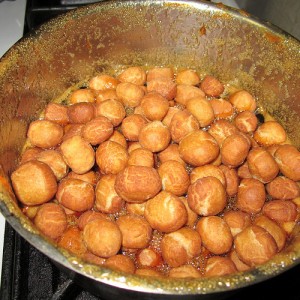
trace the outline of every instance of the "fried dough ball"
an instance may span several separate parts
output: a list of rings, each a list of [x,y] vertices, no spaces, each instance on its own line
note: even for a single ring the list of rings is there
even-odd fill
[[[123,199],[116,193],[115,188],[114,189],[116,179],[116,175],[108,174],[110,175],[105,175],[101,177],[96,186],[95,193],[96,199],[95,203],[95,207],[101,212],[111,214],[118,212],[123,208],[125,204]]]
[[[158,121],[154,121],[145,125],[141,130],[139,136],[139,142],[142,146],[143,147],[153,152],[158,152],[163,150],[168,146],[171,139],[171,135],[169,130],[162,122]]]
[[[211,124],[213,121],[215,117],[212,105],[211,105],[210,101],[206,100],[205,97],[195,97],[197,98],[192,98],[188,100],[187,99],[186,106],[187,110],[196,118],[200,125],[200,127],[205,127]]]
[[[252,225],[247,227],[241,232],[236,236],[234,241],[235,249],[239,258],[245,263],[251,267],[265,263],[275,255],[278,249],[276,243],[274,239],[266,230],[259,226],[255,225]]]
[[[114,130],[113,133],[108,140],[114,142],[115,142],[121,145],[125,148],[127,149],[128,147],[127,142],[123,134],[118,131],[119,130]]]
[[[94,204],[95,195],[93,186],[87,182],[77,179],[70,178],[66,178],[61,180],[58,186],[56,197],[59,202],[65,207],[74,211],[82,212],[88,210],[92,208]]]
[[[35,205],[37,206],[25,206],[22,208],[22,212],[30,219],[34,219],[34,216],[35,218],[37,212],[40,207],[40,205]]]
[[[167,113],[163,119],[162,122],[165,126],[170,127],[171,121],[173,117],[177,112],[181,111],[180,109],[176,107],[172,107],[170,106],[167,112]]]
[[[229,257],[233,262],[234,263],[237,270],[241,272],[246,271],[250,269],[250,266],[249,266],[242,261],[240,259],[237,254],[235,250],[234,250],[229,253]]]
[[[239,178],[246,179],[253,178],[252,174],[251,174],[249,169],[248,162],[246,161],[240,166],[239,167],[237,173]]]
[[[45,120],[51,121],[57,123],[62,126],[63,126],[69,123],[69,118],[67,112],[67,106],[61,105],[63,104],[53,103],[49,103],[46,107],[44,115]]]
[[[170,160],[176,161],[180,163],[184,166],[186,166],[186,164],[182,159],[180,156],[178,148],[179,147],[178,144],[170,144],[167,148],[162,151],[158,153],[158,157],[161,163],[163,163]]]
[[[115,222],[109,220],[103,219],[96,219],[86,224],[83,231],[83,239],[86,245],[88,250],[94,254],[101,257],[107,258],[117,254],[121,247],[122,237],[121,231]]]
[[[83,238],[82,231],[80,231],[78,227],[75,226],[71,226],[66,229],[60,238],[58,242],[58,246],[67,250],[73,254],[78,256],[81,257],[86,253],[87,249],[83,241]]]
[[[271,219],[279,223],[294,221],[297,219],[297,207],[292,201],[286,200],[272,200],[270,201],[265,203],[262,210],[264,215],[265,215]]]
[[[161,277],[163,276],[160,272],[153,269],[143,268],[139,268],[141,269],[136,269],[135,274],[137,275],[144,276],[157,277]]]
[[[189,205],[186,197],[179,197],[179,198],[183,203],[184,204],[187,211],[187,221],[185,225],[190,226],[188,227],[194,228],[194,226],[196,222],[198,219],[198,214],[193,211],[190,207]]]
[[[239,233],[245,228],[251,224],[251,218],[249,214],[242,211],[235,211],[231,210],[226,212],[225,211],[223,218],[229,227],[233,237],[237,235]]]
[[[82,136],[82,129],[84,126],[84,124],[68,124],[64,127],[64,131],[63,140],[64,141],[74,136]]]
[[[40,153],[44,151],[44,149],[37,147],[31,147],[33,148],[28,148],[22,153],[20,162],[19,163],[20,165],[29,161],[34,160],[36,159],[39,154]]]
[[[82,180],[87,182],[94,186],[98,181],[100,176],[99,173],[92,171],[90,171],[86,173],[82,174],[78,174],[72,171],[68,173],[67,178],[73,178]]]
[[[140,216],[132,215],[125,215],[118,218],[116,222],[122,234],[122,246],[126,248],[133,249],[142,249],[147,247],[152,237],[152,229],[148,222],[144,218]]]
[[[113,125],[109,119],[108,119],[104,116],[99,116],[95,118],[86,123],[82,128],[82,135],[83,139],[84,139],[92,145],[97,145],[107,140],[113,133]]]
[[[84,124],[91,120],[95,117],[95,109],[93,104],[92,103],[80,102],[81,103],[76,103],[68,107],[67,111],[70,123],[80,124]]]
[[[208,130],[208,131],[215,139],[219,145],[222,145],[223,141],[228,137],[231,135],[236,134],[238,133],[238,129],[231,123],[228,120],[220,119],[213,122]]]
[[[222,184],[216,177],[208,176],[209,177],[200,178],[194,183],[189,186],[187,196],[188,203],[191,209],[199,215],[206,216],[215,215],[221,212],[225,208],[226,204],[226,194],[224,186]]]
[[[256,116],[252,111],[247,111],[248,110],[238,113],[234,120],[234,123],[237,128],[242,132],[246,133],[250,133],[255,131],[257,127],[258,121],[257,117]]]
[[[147,124],[147,120],[141,115],[137,114],[132,114],[123,119],[123,121],[121,125],[121,129],[124,136],[130,141],[138,141],[140,132],[143,127]]]
[[[256,217],[254,221],[254,224],[259,226],[265,229],[274,239],[277,245],[278,251],[281,251],[285,245],[286,239],[286,234],[285,232],[278,224],[267,217],[263,215],[259,215],[261,216]]]
[[[211,176],[215,177],[220,180],[224,187],[226,187],[225,175],[219,167],[211,164],[207,164],[199,167],[194,168],[190,174],[191,183],[193,184],[194,183],[199,179],[205,177]]]
[[[212,76],[208,75],[207,74],[200,84],[200,87],[202,91],[204,91],[205,94],[209,96],[216,97],[220,96],[224,91],[224,87],[222,83],[216,78]]]
[[[127,164],[128,158],[128,153],[126,149],[121,145],[115,142],[109,141],[105,141],[97,148],[96,153],[96,162],[100,169],[102,173],[107,174],[117,174],[125,168]]]
[[[54,203],[45,203],[40,206],[34,219],[34,224],[43,234],[52,239],[55,240],[61,236],[67,227],[67,217],[63,209],[58,204]]]
[[[119,196],[126,201],[131,202],[140,203],[145,201],[153,197],[158,194],[161,189],[162,185],[160,177],[156,169],[148,167],[140,166],[128,166],[122,171],[117,174],[115,185],[115,189]]]
[[[114,270],[119,271],[125,272],[130,274],[134,274],[135,272],[135,267],[134,263],[130,257],[121,254],[117,254],[108,258],[104,263],[104,266]]]
[[[286,177],[282,176],[278,176],[273,180],[266,185],[266,189],[269,195],[271,195],[273,199],[290,200],[295,198],[299,196],[300,194],[300,190],[298,184],[294,181]]]
[[[57,190],[57,185],[56,178],[50,167],[45,163],[34,160],[25,163],[21,165],[13,172],[11,176],[12,184],[14,191],[20,202],[22,202],[24,205],[31,206],[42,204],[52,199],[55,194]]]
[[[233,105],[238,112],[247,111],[255,111],[256,107],[256,101],[252,95],[248,92],[244,90],[240,90],[230,95],[229,100]]]
[[[237,272],[237,269],[233,261],[228,257],[215,256],[213,257],[208,258],[205,269],[205,276],[207,277],[218,276],[222,276],[231,274]]]
[[[96,103],[99,103],[103,101],[111,99],[120,101],[119,100],[117,96],[116,90],[114,89],[105,89],[107,90],[96,91]]]
[[[143,248],[145,249],[141,249],[137,254],[137,263],[139,266],[146,267],[156,267],[162,264],[162,258],[160,254],[158,252],[151,248]]]
[[[228,100],[222,99],[213,99],[209,101],[213,110],[213,111],[215,118],[228,118],[232,116],[234,112],[234,109],[232,105]]]
[[[144,166],[149,167],[154,167],[154,158],[153,154],[150,150],[142,148],[138,148],[129,153],[128,165]]]
[[[259,181],[258,180],[253,178],[248,178],[250,179],[243,179],[238,187],[237,200],[236,204],[239,209],[247,213],[256,213],[260,212],[265,203],[266,195],[264,184]]]
[[[61,152],[65,161],[72,170],[73,171],[79,174],[83,174],[87,172],[94,166],[95,162],[95,153],[91,145],[81,137],[76,135],[69,138],[62,143],[60,147]]]
[[[162,181],[162,189],[173,194],[177,196],[181,196],[185,194],[187,191],[190,184],[190,179],[188,174],[184,166],[180,163],[179,162],[170,160],[163,163],[159,166],[158,171]]]
[[[86,210],[88,211],[83,212],[78,219],[77,224],[79,229],[82,230],[83,230],[86,224],[94,220],[99,219],[108,219],[110,218],[106,215],[100,212],[90,210]]]
[[[95,102],[95,96],[93,90],[89,89],[90,88],[87,88],[83,89],[79,89],[72,92],[69,98],[69,102],[72,104],[83,102],[88,102],[92,103]]]
[[[199,129],[199,123],[195,117],[187,110],[183,110],[176,113],[174,115],[170,123],[169,129],[170,129],[171,136],[173,141],[177,143],[179,142],[186,136],[190,133],[194,131]]]
[[[145,202],[139,203],[134,203],[126,202],[126,210],[128,214],[130,214],[144,216],[145,204],[146,206],[146,200]]]
[[[201,274],[196,268],[191,265],[183,265],[178,267],[172,268],[169,272],[168,277],[173,278],[200,278],[201,276]]]
[[[179,146],[179,151],[180,155],[184,161],[194,166],[199,166],[207,164],[211,162],[216,159],[219,153],[219,147],[216,141],[207,131],[197,130],[192,132],[186,136],[180,141]]]
[[[120,74],[118,76],[118,80],[121,82],[127,82],[132,83],[138,85],[144,85],[146,82],[146,73],[142,68],[138,66],[133,66],[135,67],[130,67],[126,69]]]
[[[248,141],[243,135],[239,134],[234,134],[229,136],[223,141],[223,142],[220,150],[222,158],[222,163],[227,166],[236,167],[242,164],[247,157],[250,147],[250,145]]]
[[[106,259],[95,255],[88,251],[86,251],[83,256],[83,259],[89,263],[100,266],[103,266],[104,262],[105,264]]]
[[[300,153],[296,147],[291,145],[281,145],[276,151],[274,155],[277,163],[283,175],[294,181],[299,181],[300,179]]]
[[[27,134],[27,136],[31,144],[34,146],[47,149],[54,147],[61,143],[64,134],[63,129],[60,125],[52,121],[46,120],[37,120],[30,123],[29,128]]]
[[[180,104],[185,106],[188,100],[197,97],[205,97],[205,93],[200,89],[197,87],[189,85],[183,84],[179,84],[181,85],[177,85],[177,89],[176,98],[175,97],[176,102]]]
[[[187,212],[185,207],[181,200],[177,196],[165,191],[159,192],[159,194],[147,201],[144,214],[145,217],[153,229],[156,229],[162,232],[166,232],[166,233],[175,231],[182,227],[187,221]]]
[[[142,87],[138,85],[132,83],[126,82],[124,82],[119,84],[116,88],[117,97],[121,100],[124,106],[131,107],[135,107],[139,106],[144,95],[144,91]]]
[[[238,190],[239,180],[237,172],[235,169],[232,169],[224,165],[220,165],[219,167],[222,171],[225,177],[225,182],[226,192],[228,196],[232,196],[236,195]]]
[[[247,159],[249,170],[253,177],[259,180],[264,183],[267,183],[273,180],[277,175],[279,171],[279,168],[275,160],[269,152],[263,148],[259,147],[256,147],[249,152]]]
[[[267,121],[259,126],[255,132],[253,137],[258,144],[265,146],[269,146],[275,144],[281,144],[285,142],[287,137],[284,129],[278,122],[274,121]]]
[[[149,81],[147,81],[147,91],[148,93],[152,92],[156,92],[160,94],[165,98],[168,100],[172,100],[176,95],[177,86],[173,81],[173,80],[166,78],[157,78]]]
[[[89,88],[95,90],[99,91],[100,90],[115,89],[119,83],[119,81],[115,78],[112,76],[111,76],[104,74],[99,74],[101,75],[94,76],[89,82]]]
[[[177,267],[185,264],[191,259],[197,256],[201,253],[201,240],[200,236],[197,231],[188,227],[185,227],[178,230],[164,235],[161,242],[161,246],[162,256],[164,260],[169,266],[173,267]]]
[[[196,71],[195,70],[187,69],[178,72],[176,78],[176,83],[179,84],[191,85],[194,86],[199,84],[200,82],[200,78]]]
[[[149,93],[148,93],[142,98],[140,106],[143,111],[144,116],[149,120],[152,121],[156,121],[154,120],[160,121],[164,118],[168,111],[169,107],[169,105],[168,100],[156,92],[151,92]]]

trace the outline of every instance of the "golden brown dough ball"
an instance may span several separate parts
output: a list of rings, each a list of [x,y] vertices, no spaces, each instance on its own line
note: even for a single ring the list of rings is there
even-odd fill
[[[199,234],[201,238],[203,246],[207,249],[214,254],[218,255],[226,253],[230,251],[233,242],[233,238],[229,227],[225,221],[221,218],[217,216],[209,216],[207,217],[202,217],[198,222],[196,226],[196,230]]]
[[[138,85],[131,83],[128,82],[124,82],[119,84],[116,88],[116,91],[118,99],[120,99],[125,107],[136,107],[140,105],[141,100],[144,95],[144,91],[142,87]]]
[[[200,125],[200,127],[205,127],[211,124],[213,121],[215,117],[213,108],[210,102],[211,101],[206,100],[205,97],[195,97],[197,98],[192,98],[188,100],[187,99],[186,106],[187,110],[196,118]]]
[[[76,103],[68,107],[67,111],[70,123],[80,124],[84,124],[86,123],[95,117],[95,108],[93,104],[92,103],[80,102],[81,103]]]
[[[13,172],[11,176],[12,184],[14,191],[19,201],[26,205],[30,206],[37,205],[47,202],[52,199],[55,194],[57,190],[57,185],[56,178],[50,167],[45,163],[34,160],[25,163],[20,166]]]
[[[160,254],[155,250],[151,248],[143,248],[145,249],[141,249],[137,254],[137,257],[136,257],[138,265],[144,267],[156,267],[162,264],[162,258]]]
[[[250,147],[249,141],[242,135],[240,134],[235,134],[228,136],[223,142],[220,149],[220,150],[222,158],[222,163],[227,166],[236,167],[240,165],[244,162],[247,157]]]
[[[140,105],[144,115],[147,119],[151,121],[156,121],[154,120],[160,121],[164,118],[167,113],[169,108],[169,104],[168,100],[156,92],[150,92],[143,97]]]
[[[79,174],[83,174],[87,172],[94,166],[95,162],[95,153],[91,145],[81,137],[76,135],[69,138],[62,143],[60,147],[61,152],[65,161],[72,170],[73,171]]]
[[[64,127],[64,131],[63,140],[64,141],[72,137],[77,135],[78,136],[82,136],[82,129],[84,126],[84,124],[68,124]]]
[[[200,82],[200,78],[196,71],[195,70],[187,69],[178,72],[176,78],[176,83],[179,84],[183,84],[190,85],[194,86],[199,84]]]
[[[188,189],[187,198],[190,208],[198,214],[204,216],[214,215],[219,213],[225,208],[226,204],[226,194],[224,186],[222,184],[216,177],[209,176],[202,178],[198,179],[195,183],[191,184]]]
[[[153,229],[156,229],[162,232],[172,232],[177,230],[182,227],[186,223],[187,219],[187,212],[185,207],[181,200],[177,196],[165,191],[159,192],[159,194],[147,201],[144,214],[145,217]]]
[[[169,272],[168,276],[171,278],[199,278],[201,277],[201,273],[194,267],[191,265],[185,265],[174,268],[172,268]]]
[[[258,121],[258,120],[255,114],[251,111],[245,111],[238,113],[234,120],[234,123],[237,128],[242,132],[246,133],[250,133],[255,131],[257,127]]]
[[[92,145],[97,145],[107,140],[113,133],[113,125],[110,120],[103,116],[99,116],[95,118],[86,123],[82,128],[82,135],[83,139],[84,139]]]
[[[212,76],[208,75],[207,74],[200,84],[200,87],[205,94],[209,96],[216,97],[220,96],[223,92],[224,91],[224,87],[222,83],[216,78]]]
[[[245,263],[250,266],[256,266],[265,263],[275,255],[277,251],[277,247],[276,243],[274,239],[266,230],[259,226],[255,225],[252,225],[247,227],[235,237],[234,243],[235,249],[239,258]]]
[[[30,219],[34,219],[34,217],[35,217],[38,210],[40,206],[41,205],[37,205],[35,206],[25,206],[22,208],[22,212]]]
[[[184,84],[180,84],[178,85],[177,86],[177,90],[176,97],[175,99],[177,103],[185,106],[188,100],[197,97],[205,97],[205,93],[200,89],[197,87],[189,85]]]
[[[173,80],[166,78],[157,78],[149,81],[147,81],[147,92],[156,92],[160,94],[165,98],[168,100],[172,100],[174,97],[175,99],[177,87]]]
[[[179,147],[178,144],[170,144],[167,148],[162,151],[158,153],[158,157],[161,163],[163,163],[170,160],[178,161],[180,163],[184,166],[186,166],[186,164],[182,159],[180,156],[178,148]]]
[[[190,174],[191,183],[193,184],[194,183],[199,179],[205,177],[211,176],[215,177],[220,180],[224,187],[226,187],[225,175],[219,167],[211,164],[207,164],[199,167],[194,168]]]
[[[92,103],[95,102],[95,96],[94,91],[88,88],[84,88],[86,89],[79,89],[72,92],[69,98],[70,105],[71,104],[79,103],[82,102],[88,102]]]
[[[65,207],[74,211],[82,212],[92,208],[94,204],[94,200],[95,196],[94,189],[92,185],[84,181],[77,179],[70,178],[66,178],[61,180],[58,186],[58,189],[56,195],[57,200]]]
[[[205,269],[205,277],[221,276],[228,275],[237,272],[237,270],[235,265],[233,261],[228,257],[215,256],[213,257],[208,258]]]
[[[54,103],[50,103],[46,106],[44,116],[45,120],[52,121],[59,124],[59,125],[63,126],[69,123],[69,118],[67,112],[67,106],[61,105],[63,104]]]
[[[274,239],[277,245],[278,251],[281,251],[285,245],[286,239],[286,234],[285,232],[278,224],[267,217],[263,215],[259,215],[261,216],[256,217],[254,221],[254,224],[259,226],[265,229]]]
[[[108,219],[110,218],[106,215],[100,212],[95,211],[91,210],[88,210],[88,211],[83,212],[78,219],[77,224],[79,229],[82,230],[83,230],[86,224],[96,219]]]
[[[267,183],[273,180],[277,175],[279,171],[279,168],[275,160],[269,152],[263,148],[259,147],[256,147],[251,150],[248,155],[247,159],[249,170],[253,177],[259,180],[264,183]]]
[[[197,130],[192,132],[182,139],[179,144],[179,151],[180,155],[184,161],[194,166],[199,166],[207,164],[211,162],[216,159],[219,153],[219,147],[216,141],[207,131]]]
[[[107,258],[117,254],[121,248],[122,236],[121,232],[119,228],[115,222],[109,220],[103,219],[96,219],[86,224],[83,231],[83,239],[86,245],[88,250],[94,254],[101,257]]]
[[[108,174],[110,175],[105,175],[101,177],[96,186],[95,193],[96,198],[95,203],[95,207],[100,211],[104,213],[113,214],[120,211],[124,206],[125,204],[123,199],[116,193],[115,188],[114,189],[116,179],[116,175]]]
[[[31,144],[34,146],[47,149],[50,148],[54,147],[61,143],[64,134],[63,129],[60,125],[52,121],[44,120],[37,120],[32,122],[31,122],[28,129],[27,136]]]
[[[60,237],[67,228],[67,217],[63,209],[58,204],[52,203],[45,203],[40,206],[34,219],[34,223],[37,228],[45,235],[50,238],[54,240]]]
[[[208,130],[208,131],[215,139],[218,143],[220,146],[226,138],[231,135],[236,134],[238,133],[238,129],[230,122],[228,120],[220,119],[213,122]]]
[[[119,130],[114,130],[113,133],[108,140],[114,142],[118,143],[123,146],[123,147],[127,149],[128,147],[127,142],[123,134],[118,131]]]
[[[299,196],[300,192],[298,184],[294,181],[286,177],[282,176],[278,176],[273,180],[266,185],[266,189],[269,195],[271,195],[273,199],[290,200],[295,198]]]
[[[117,254],[108,258],[104,263],[104,266],[112,269],[118,271],[125,272],[130,274],[134,274],[135,272],[135,266],[133,260],[129,257],[121,254]]]
[[[265,215],[271,219],[279,223],[294,221],[297,219],[297,207],[292,201],[286,200],[272,200],[270,201],[265,203],[262,210],[264,215]]]
[[[169,129],[170,129],[171,136],[173,141],[177,143],[179,142],[186,136],[190,133],[200,128],[199,123],[195,117],[187,110],[183,110],[176,113],[174,115],[170,123]]]
[[[47,164],[51,169],[56,177],[58,181],[60,180],[67,175],[68,171],[69,170],[67,165],[63,158],[61,153],[55,150],[46,150],[39,153],[36,158],[37,160]]]
[[[197,231],[188,227],[185,227],[178,230],[164,235],[161,242],[161,246],[162,256],[164,260],[169,266],[173,267],[177,267],[185,264],[191,259],[197,256],[201,253],[201,240],[200,236]]]
[[[74,226],[69,226],[64,232],[60,238],[58,242],[58,246],[67,250],[73,254],[78,256],[81,257],[85,254],[87,250],[85,244],[84,245],[82,231],[80,231],[78,227]]]
[[[221,99],[212,99],[209,101],[212,107],[214,114],[215,118],[228,118],[232,116],[234,112],[234,109],[232,105],[228,100],[223,99],[219,98]]]
[[[251,218],[249,214],[242,211],[237,211],[231,210],[226,212],[225,211],[223,218],[229,227],[233,237],[237,235],[239,233],[245,228],[251,224]]]
[[[275,153],[277,150],[281,145],[270,145],[272,146],[267,146],[266,149],[273,157],[275,157]]]
[[[144,85],[146,82],[146,73],[141,67],[137,66],[133,66],[126,69],[120,74],[118,76],[118,80],[121,82],[129,82],[138,85]]]
[[[152,81],[150,80],[161,78],[174,79],[174,72],[172,68],[168,67],[155,67],[150,69],[149,69],[147,73],[147,81]]]
[[[246,160],[242,165],[238,167],[237,173],[239,178],[244,179],[252,178],[253,177],[251,173],[250,172],[249,168],[248,163]]]
[[[170,160],[163,163],[159,166],[158,171],[162,181],[162,189],[168,192],[172,193],[177,196],[181,196],[186,193],[188,188],[190,184],[190,179],[188,174],[184,166],[180,163],[179,162]]]
[[[129,153],[128,165],[144,166],[149,167],[154,167],[154,158],[153,154],[150,150],[142,148],[138,148]]]
[[[296,147],[291,145],[281,145],[276,151],[274,155],[277,163],[283,175],[294,181],[299,181],[300,179],[300,153]]]
[[[144,216],[145,204],[146,206],[146,200],[145,202],[139,203],[134,203],[126,202],[126,210],[128,214],[130,214]]]
[[[138,141],[139,135],[142,128],[147,124],[147,120],[141,115],[137,114],[133,114],[131,115],[130,115],[125,118],[124,119],[121,125],[121,129],[124,136],[130,141]]]
[[[88,251],[86,251],[83,256],[82,258],[89,263],[100,266],[104,266],[103,265],[106,260],[105,258],[101,258],[101,257],[95,255]]]
[[[222,171],[225,177],[226,187],[226,192],[228,196],[235,196],[238,190],[239,180],[237,172],[235,169],[232,169],[224,165],[220,165],[219,167]]]
[[[238,112],[247,111],[255,111],[256,107],[256,101],[252,95],[248,92],[244,90],[240,90],[230,95],[229,100]]]
[[[180,109],[176,107],[172,107],[170,106],[167,112],[167,113],[163,119],[162,122],[165,126],[170,127],[171,121],[173,117],[176,113],[180,111]]]
[[[285,142],[287,137],[284,129],[278,122],[274,121],[268,121],[260,125],[254,133],[254,138],[257,143],[264,146],[269,146],[275,144],[281,144]]]
[[[124,248],[135,249],[139,249],[146,248],[149,244],[152,237],[152,229],[148,222],[144,218],[140,216],[130,215],[125,215],[118,218],[116,222],[122,234],[122,245]]]
[[[95,90],[99,91],[100,90],[115,89],[117,86],[119,82],[117,79],[112,76],[104,74],[99,74],[101,75],[94,76],[89,82],[89,88]]]
[[[107,174],[116,174],[123,170],[126,167],[128,159],[128,154],[127,149],[126,149],[121,145],[115,142],[109,141],[105,141],[97,148],[96,153],[96,162],[100,169],[102,173]]]
[[[240,259],[237,254],[235,250],[234,250],[229,253],[229,257],[233,262],[234,263],[237,270],[241,272],[246,271],[250,269],[250,266],[249,266],[242,261]]]
[[[187,221],[185,225],[190,226],[188,227],[194,228],[194,226],[196,222],[198,219],[198,214],[193,211],[190,207],[189,205],[186,197],[179,197],[179,198],[183,203],[184,204],[187,211]]]
[[[264,184],[259,181],[258,180],[253,178],[248,178],[250,179],[243,179],[240,183],[239,188],[238,186],[237,200],[236,204],[239,209],[247,213],[256,213],[260,212],[265,203],[266,195]]]
[[[122,171],[117,174],[115,185],[115,189],[119,196],[126,201],[131,202],[135,202],[140,203],[145,201],[153,197],[158,194],[161,189],[162,185],[161,180],[158,173],[156,169],[148,167],[140,166],[128,166]]]
[[[103,101],[111,99],[120,101],[117,96],[116,91],[115,89],[109,89],[105,90],[97,91],[95,92],[96,96],[96,103],[99,103]]]
[[[34,160],[36,159],[39,154],[40,153],[44,151],[44,149],[37,147],[31,147],[33,148],[28,148],[21,154],[21,158],[19,163],[20,165],[29,161]]]
[[[171,135],[169,130],[162,122],[158,121],[154,121],[145,125],[141,130],[139,136],[139,142],[142,146],[143,147],[153,152],[158,152],[163,150],[168,146],[171,139]]]
[[[87,172],[87,173],[82,174],[78,174],[72,171],[68,173],[67,178],[73,178],[82,180],[87,182],[93,185],[96,185],[97,181],[98,182],[100,175],[99,173],[92,171]]]

